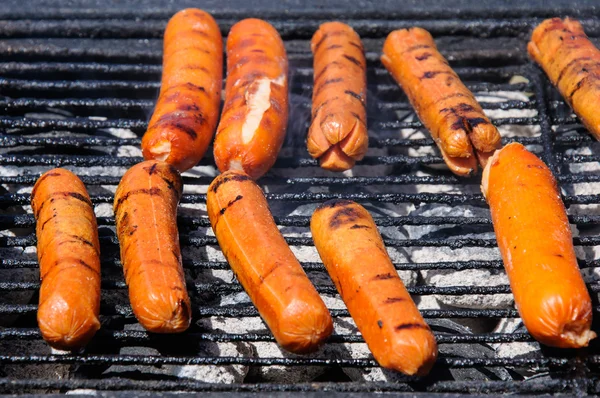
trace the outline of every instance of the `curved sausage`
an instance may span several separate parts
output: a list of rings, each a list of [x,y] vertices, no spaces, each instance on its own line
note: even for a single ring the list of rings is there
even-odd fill
[[[343,171],[353,167],[356,161],[363,159],[368,147],[368,133],[366,123],[366,62],[360,37],[350,26],[339,22],[329,22],[321,25],[311,39],[311,49],[314,55],[314,87],[312,101],[312,120],[307,139],[308,151],[313,158],[319,158],[321,167],[334,171]]]
[[[40,268],[41,287],[37,317],[42,336],[52,347],[63,350],[73,350],[81,348],[86,345],[100,327],[99,315],[100,303],[100,250],[97,225],[92,203],[84,185],[76,175],[65,169],[54,169],[45,173],[37,180],[31,195],[31,203],[36,221],[37,251]]]
[[[263,193],[247,174],[239,171],[229,171],[217,177],[209,187],[207,197],[207,210],[212,227],[220,246],[234,273],[248,294],[277,341],[284,349],[296,353],[304,353],[316,350],[332,332],[332,320],[328,310],[276,226]]]
[[[237,23],[231,28],[227,41],[227,70],[226,93],[224,107],[214,143],[214,155],[217,166],[222,173],[228,170],[242,170],[256,180],[269,170],[275,162],[285,136],[288,114],[288,60],[282,40],[276,30],[267,22],[257,19],[246,19]]]
[[[556,18],[544,20],[533,32],[531,40],[528,45],[528,51],[533,60],[540,65],[585,126],[595,138],[600,140],[600,114],[598,110],[600,94],[600,51],[587,37],[579,21],[567,18],[563,20]]]
[[[498,131],[486,116],[472,93],[466,88],[441,54],[438,52],[432,37],[426,30],[419,28],[397,30],[389,34],[384,44],[381,61],[406,93],[419,118],[430,132],[450,169],[457,175],[466,176],[476,171],[477,165],[474,152],[483,168],[494,150],[501,147],[501,138]]]
[[[129,297],[134,314],[142,325],[149,331],[157,333],[175,333],[184,331],[189,327],[191,315],[191,306],[186,288],[180,252],[176,213],[183,187],[181,178],[177,170],[168,163],[152,160],[140,163],[134,166],[125,173],[115,193],[114,206],[115,218],[125,279],[129,289]]]
[[[160,94],[148,128],[142,140],[142,149],[145,160],[154,159],[167,162],[183,172],[195,166],[204,155],[213,136],[217,120],[222,90],[223,46],[221,34],[217,24],[210,14],[198,9],[186,9],[175,14],[168,23],[164,36],[163,70]]]
[[[495,153],[484,170],[482,185],[482,190],[490,207],[495,232],[517,308],[525,325],[534,338],[544,344],[555,347],[572,348],[587,346],[589,341],[596,336],[590,329],[592,318],[592,307],[589,295],[579,270],[573,246],[571,232],[565,208],[561,200],[559,190],[551,172],[541,160],[517,143],[512,143]]]
[[[311,230],[316,248],[329,274],[374,357],[381,366],[411,375],[424,375],[428,373],[437,358],[437,344],[432,333],[403,284],[388,255],[381,237],[373,220],[367,210],[356,203],[345,200],[331,200],[318,207],[311,219]]]

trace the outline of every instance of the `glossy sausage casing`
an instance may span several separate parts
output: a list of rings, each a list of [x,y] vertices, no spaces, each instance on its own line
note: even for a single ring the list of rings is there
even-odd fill
[[[64,169],[54,169],[47,172],[38,179],[32,191],[31,202],[36,222],[37,250],[40,267],[41,288],[37,318],[43,338],[54,348],[65,350],[78,349],[86,345],[100,327],[99,315],[100,301],[100,252],[97,225],[92,203],[83,183],[76,175]]]
[[[321,167],[334,171],[342,171],[353,167],[355,161],[363,159],[368,147],[368,140],[366,104],[367,89],[366,84],[366,62],[360,37],[350,26],[339,22],[329,22],[321,25],[311,40],[311,48],[314,55],[314,87],[312,101],[312,120],[307,139],[308,151],[313,158],[319,158]]]
[[[160,94],[147,131],[142,139],[142,149],[144,158],[165,161],[181,171],[189,169],[197,164],[207,149],[213,136],[217,122],[222,89],[223,49],[222,37],[218,25],[209,13],[197,9],[186,9],[175,14],[168,23],[164,36],[163,70]]]
[[[528,45],[529,54],[544,70],[550,79],[573,109],[587,129],[598,139],[600,139],[600,112],[598,112],[600,105],[600,51],[587,37],[579,21],[567,18],[563,20],[557,18],[544,20],[533,32],[531,40]]]
[[[596,334],[590,330],[592,318],[592,307],[589,295],[579,269],[573,246],[571,232],[565,208],[561,200],[559,191],[551,172],[541,160],[518,143],[512,143],[495,153],[484,171],[482,190],[490,206],[494,228],[517,308],[529,332],[541,343],[551,346],[568,348],[585,347]]]
[[[227,71],[226,94],[222,116],[218,127],[214,145],[214,154],[217,167],[223,172],[229,170],[242,170],[256,180],[269,170],[275,162],[285,136],[288,116],[288,60],[282,40],[276,30],[267,22],[257,19],[246,19],[237,23],[231,28],[227,41]]]
[[[317,250],[326,268],[357,326],[378,363],[383,367],[399,371],[409,375],[424,375],[428,373],[437,358],[437,347],[435,339],[401,280],[388,255],[381,237],[373,220],[367,210],[356,203],[345,200],[331,200],[318,207],[311,218],[311,230]]]
[[[183,188],[181,178],[177,170],[168,163],[152,160],[137,164],[127,171],[120,182],[115,195],[114,208],[117,230],[121,251],[121,257],[132,309],[139,322],[149,331],[157,333],[173,333],[185,331],[190,324],[191,314],[191,307],[186,288],[180,252],[176,212]]]
[[[331,334],[333,328],[331,317],[328,310],[276,226],[262,191],[245,172],[229,171],[217,177],[209,187],[207,197],[207,209],[211,224],[220,246],[234,273],[248,294],[277,341],[283,348],[295,353],[303,353],[313,351]]]
[[[438,52],[432,37],[426,30],[419,28],[397,30],[389,34],[384,44],[382,62],[395,79],[402,87],[420,119],[431,134],[449,167],[455,174],[465,176],[477,170],[476,154],[481,165],[485,166],[488,158],[501,144],[501,138],[498,131],[484,113],[474,96],[462,82],[442,55]]]

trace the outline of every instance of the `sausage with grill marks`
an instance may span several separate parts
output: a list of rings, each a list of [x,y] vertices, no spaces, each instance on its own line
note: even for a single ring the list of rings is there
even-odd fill
[[[424,375],[428,373],[437,358],[437,347],[435,339],[401,280],[387,253],[382,239],[372,218],[366,209],[356,203],[346,200],[331,200],[319,206],[312,216],[310,226],[314,242],[320,256],[329,274],[374,357],[381,366],[411,375]]]
[[[417,114],[436,142],[448,167],[457,175],[466,176],[475,172],[477,168],[475,153],[483,168],[492,153],[501,146],[501,138],[498,131],[486,116],[474,96],[450,67],[442,55],[438,52],[432,37],[426,30],[419,28],[397,30],[389,34],[384,44],[382,62],[406,93]]]
[[[97,225],[92,203],[83,183],[76,175],[65,169],[54,169],[45,173],[37,180],[31,195],[31,203],[36,221],[37,250],[40,267],[41,287],[37,317],[42,336],[52,347],[63,350],[73,350],[81,348],[86,345],[100,327],[99,315],[100,301],[100,252]]]
[[[231,28],[227,41],[227,76],[225,101],[214,144],[214,157],[220,171],[242,170],[256,180],[269,170],[275,162],[285,136],[288,116],[288,60],[282,40],[276,30],[267,22],[257,19],[246,19],[237,23]]]
[[[212,228],[220,246],[234,273],[248,294],[277,341],[284,349],[296,353],[304,353],[316,350],[332,332],[332,320],[327,308],[279,231],[269,210],[267,202],[261,190],[247,174],[239,171],[229,171],[217,177],[209,187],[207,195],[207,209]]]
[[[157,333],[175,333],[184,331],[189,327],[191,316],[191,306],[186,288],[180,252],[176,213],[183,187],[181,177],[174,167],[164,162],[152,160],[140,163],[134,166],[125,173],[115,193],[114,206],[115,218],[125,279],[129,289],[129,297],[134,314],[142,325],[149,331]]]
[[[585,347],[596,335],[590,328],[592,320],[592,306],[589,294],[580,272],[574,250],[569,222],[556,182],[547,166],[537,157],[520,144],[512,143],[495,153],[484,170],[482,182],[482,191],[490,207],[495,232],[517,308],[526,327],[535,339],[546,345],[565,348]]]
[[[350,26],[339,22],[329,22],[321,25],[311,40],[311,48],[314,55],[314,83],[312,113],[312,120],[307,139],[308,151],[313,158],[319,158],[321,167],[335,171],[344,171],[354,166],[355,162],[363,158],[368,148],[368,133],[366,123],[366,62],[360,37]]]
[[[588,130],[596,139],[600,139],[600,114],[598,110],[600,103],[600,51],[588,38],[579,22],[569,18],[562,20],[558,18],[545,20],[535,28],[528,46],[528,51],[533,60],[540,65]]]
[[[198,9],[186,9],[175,14],[168,23],[164,36],[163,70],[160,95],[148,128],[142,140],[142,149],[145,160],[154,159],[167,162],[183,172],[196,165],[204,155],[213,136],[218,116],[222,86],[223,43],[219,27],[210,14]]]

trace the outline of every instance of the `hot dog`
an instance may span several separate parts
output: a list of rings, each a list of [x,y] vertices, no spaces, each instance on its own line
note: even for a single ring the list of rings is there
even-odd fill
[[[190,324],[191,306],[186,288],[180,252],[176,218],[177,206],[182,193],[182,181],[178,172],[173,166],[161,161],[152,160],[140,163],[134,166],[125,173],[115,193],[114,206],[115,218],[125,279],[129,289],[129,297],[134,314],[142,325],[149,331],[157,333],[173,333],[185,331]]]
[[[284,139],[288,115],[288,60],[282,40],[276,30],[267,22],[257,19],[246,19],[237,23],[231,28],[227,41],[227,77],[224,107],[214,143],[214,155],[217,166],[223,172],[229,170],[242,170],[256,180],[268,171],[274,164]]]
[[[332,320],[328,310],[279,231],[269,210],[267,202],[261,190],[246,173],[238,171],[229,171],[217,177],[208,188],[207,199],[207,209],[210,221],[218,242],[234,273],[248,294],[277,341],[284,349],[296,353],[303,353],[314,351],[333,332]]]
[[[350,26],[339,22],[329,22],[321,25],[311,40],[311,47],[314,57],[314,84],[312,108],[312,120],[307,139],[308,151],[313,158],[319,158],[321,167],[335,171],[343,171],[353,167],[355,161],[363,159],[368,147],[368,133],[366,123],[366,62],[360,37]]]
[[[428,373],[437,357],[437,347],[435,339],[403,284],[388,255],[381,237],[373,220],[367,210],[356,203],[345,200],[331,200],[319,206],[312,216],[310,226],[316,248],[329,274],[374,357],[381,366],[411,375],[424,375]]]
[[[600,51],[587,37],[579,21],[567,18],[563,20],[556,18],[544,20],[533,32],[531,40],[528,45],[528,51],[533,60],[540,65],[585,126],[596,139],[600,139],[600,114],[598,110],[600,91],[598,84],[600,80]]]
[[[381,61],[394,78],[402,87],[420,119],[431,134],[449,168],[457,175],[466,176],[476,171],[477,165],[474,153],[483,167],[494,150],[501,146],[501,138],[497,129],[492,125],[473,95],[464,85],[458,76],[450,67],[442,55],[438,52],[432,37],[426,30],[419,28],[397,30],[389,34],[384,44]]]
[[[36,221],[37,251],[40,270],[41,287],[37,317],[42,336],[52,347],[63,350],[71,350],[78,349],[86,345],[100,327],[99,315],[100,303],[100,252],[97,225],[92,203],[83,183],[76,175],[65,169],[54,169],[45,173],[37,180],[31,195],[31,203]]]
[[[175,14],[168,23],[164,36],[163,70],[160,95],[154,112],[142,141],[142,149],[145,160],[154,159],[166,162],[174,166],[180,171],[184,171],[196,165],[204,154],[213,136],[217,120],[222,89],[223,47],[221,34],[217,24],[210,14],[197,9],[186,9]]]
[[[556,182],[547,166],[538,158],[518,143],[512,143],[495,153],[484,170],[482,185],[482,191],[490,207],[495,232],[517,308],[526,327],[535,339],[546,345],[567,348],[585,347],[596,334],[590,330],[592,318],[592,307],[589,295],[579,270],[572,242],[572,237],[566,212]]]

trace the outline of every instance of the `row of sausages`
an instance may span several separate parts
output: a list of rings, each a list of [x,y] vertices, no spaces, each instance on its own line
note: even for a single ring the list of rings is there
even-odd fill
[[[468,139],[467,151],[484,166],[482,189],[491,209],[494,226],[518,310],[532,336],[545,344],[561,347],[582,347],[592,338],[590,298],[577,267],[568,221],[554,177],[541,160],[516,143],[499,150],[499,136],[473,97],[435,49],[431,35],[419,28],[393,32],[385,43],[383,62],[403,85],[425,125],[433,132],[437,126],[436,140],[448,164],[470,158],[457,155],[461,137]],[[233,27],[227,42],[228,70],[225,105],[215,140],[215,159],[222,172],[208,188],[207,207],[212,229],[232,269],[281,347],[296,353],[313,352],[334,330],[329,312],[278,230],[263,194],[254,181],[272,166],[282,142],[287,116],[287,62],[281,40],[274,29],[264,21],[246,19]],[[134,315],[148,331],[160,333],[182,332],[190,326],[191,310],[182,265],[176,221],[177,207],[183,188],[180,172],[194,166],[206,150],[216,123],[220,85],[209,85],[208,77],[220,76],[220,69],[206,63],[219,54],[220,33],[213,19],[203,11],[188,9],[173,16],[165,34],[164,70],[160,98],[141,147],[147,160],[127,170],[115,193],[114,210],[124,272]],[[376,360],[383,366],[409,374],[427,374],[438,354],[435,340],[391,263],[373,219],[361,205],[347,201],[330,201],[318,207],[311,220],[311,230],[318,253]],[[99,328],[100,268],[97,229],[92,204],[82,182],[68,170],[54,169],[40,177],[32,193],[32,206],[37,223],[38,253],[42,282],[38,320],[43,337],[56,348],[71,349],[84,346]],[[358,36],[346,25],[328,22],[313,36],[312,47],[315,54],[315,88],[313,94],[313,120],[308,138],[309,151],[328,167],[352,167],[357,148],[366,149],[364,58]],[[346,80],[345,69],[358,75]],[[472,173],[477,165],[465,163]],[[424,93],[432,94],[424,103]]]

